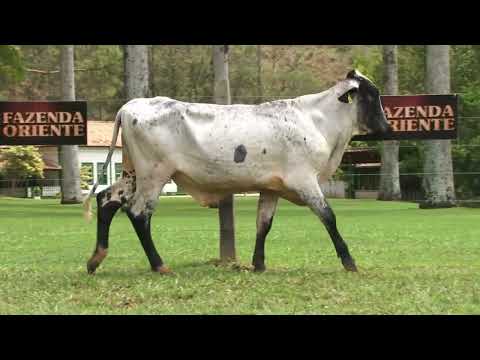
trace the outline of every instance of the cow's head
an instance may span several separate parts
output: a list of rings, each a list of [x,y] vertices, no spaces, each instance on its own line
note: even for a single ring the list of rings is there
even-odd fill
[[[377,133],[384,134],[392,129],[385,116],[381,102],[379,91],[373,82],[356,70],[352,70],[347,75],[346,80],[346,89],[337,99],[344,103],[356,106],[356,120],[359,134],[368,134]]]

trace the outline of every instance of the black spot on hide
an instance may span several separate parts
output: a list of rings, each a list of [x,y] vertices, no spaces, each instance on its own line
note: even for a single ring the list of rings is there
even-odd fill
[[[244,145],[240,145],[236,147],[234,154],[234,160],[236,163],[240,163],[244,161],[247,154],[247,151]]]

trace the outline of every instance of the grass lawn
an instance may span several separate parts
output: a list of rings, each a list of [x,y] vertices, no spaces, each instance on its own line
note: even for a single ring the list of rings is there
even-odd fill
[[[367,200],[330,200],[340,229],[359,268],[359,274],[344,271],[326,231],[317,218],[306,208],[281,201],[266,246],[266,273],[260,274],[228,267],[216,267],[207,262],[218,256],[218,210],[202,208],[188,198],[165,197],[161,199],[152,223],[153,236],[159,252],[176,276],[163,276],[150,272],[147,259],[126,216],[122,212],[114,219],[110,233],[110,253],[93,277],[86,274],[86,262],[94,249],[96,222],[84,223],[81,205],[59,205],[59,200],[0,199],[0,314],[480,314],[480,209],[459,208],[436,210],[419,210],[416,204]],[[237,255],[242,266],[250,264],[255,238],[256,198],[236,198]]]

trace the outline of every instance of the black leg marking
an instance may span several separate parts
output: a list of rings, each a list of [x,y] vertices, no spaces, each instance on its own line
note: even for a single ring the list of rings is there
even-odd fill
[[[110,189],[100,192],[97,196],[97,243],[93,254],[87,264],[87,270],[90,274],[94,273],[96,269],[107,255],[109,235],[109,230],[113,217],[121,205],[119,202],[107,202],[103,207],[102,205],[104,198],[111,194]]]
[[[354,260],[351,256],[349,252],[348,247],[338,231],[336,224],[336,217],[328,203],[324,200],[326,207],[321,206],[317,209],[319,217],[325,226],[330,236],[335,248],[337,255],[341,260],[344,267],[347,271],[351,271],[356,272],[357,270]]]
[[[257,229],[255,247],[252,262],[255,272],[261,272],[265,271],[265,244],[266,238],[271,228],[278,200],[278,196],[272,194],[267,192],[262,192],[259,197],[257,213]]]
[[[162,273],[167,273],[168,269],[163,265],[163,261],[157,251],[153,242],[151,235],[151,214],[141,214],[137,216],[133,215],[130,210],[127,210],[127,214],[135,230],[147,257],[149,261],[152,270]]]
[[[255,272],[262,272],[266,270],[265,263],[265,241],[268,234],[271,228],[273,220],[273,216],[267,221],[262,223],[260,227],[257,232],[255,248],[253,256],[252,263]]]

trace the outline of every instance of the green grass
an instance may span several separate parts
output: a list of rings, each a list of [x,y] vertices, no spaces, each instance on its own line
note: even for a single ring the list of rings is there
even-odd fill
[[[147,260],[126,216],[122,212],[114,219],[111,230],[109,255],[94,276],[87,275],[85,266],[94,246],[96,224],[83,222],[81,205],[60,206],[57,200],[0,199],[0,314],[480,314],[480,209],[459,208],[436,210],[419,210],[415,204],[408,203],[349,200],[331,200],[339,227],[359,268],[359,274],[344,271],[325,230],[317,218],[306,208],[281,201],[266,244],[267,272],[260,274],[228,267],[217,267],[207,262],[218,256],[218,210],[201,208],[190,199],[167,197],[161,199],[151,226],[157,249],[176,276],[163,276],[150,272]],[[249,265],[254,245],[256,198],[236,198],[237,253],[241,265]]]

